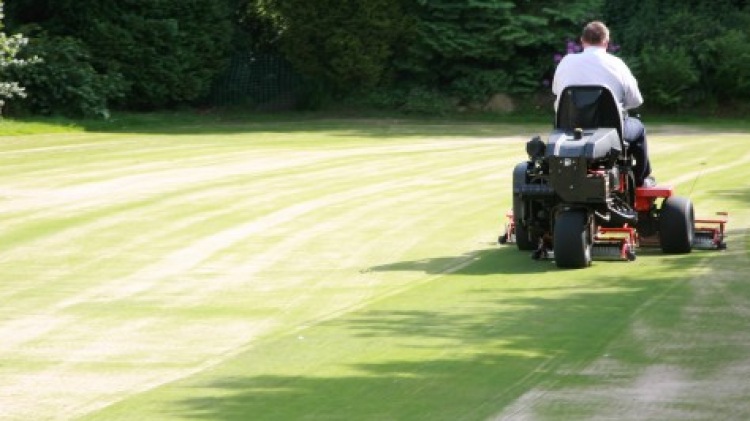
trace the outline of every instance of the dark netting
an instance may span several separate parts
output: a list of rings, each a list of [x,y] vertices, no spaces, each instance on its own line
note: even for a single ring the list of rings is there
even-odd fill
[[[212,105],[252,105],[260,107],[281,108],[292,108],[295,101],[295,94],[299,86],[299,77],[293,70],[290,64],[280,56],[268,54],[258,54],[247,52],[239,52],[234,54],[226,70],[214,85],[210,98]]]

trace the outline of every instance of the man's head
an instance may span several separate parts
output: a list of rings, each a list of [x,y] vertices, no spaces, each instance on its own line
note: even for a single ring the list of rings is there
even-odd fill
[[[606,48],[609,42],[609,30],[604,23],[597,21],[592,21],[585,26],[581,37],[581,41],[584,46],[598,46]]]

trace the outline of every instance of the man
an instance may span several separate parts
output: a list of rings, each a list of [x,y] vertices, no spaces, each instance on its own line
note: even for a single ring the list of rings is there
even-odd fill
[[[580,53],[566,55],[560,62],[555,73],[552,86],[552,91],[557,97],[555,106],[557,110],[560,95],[566,86],[575,85],[603,85],[611,90],[621,109],[625,112],[623,122],[623,136],[635,158],[634,174],[637,186],[652,186],[656,183],[650,175],[651,169],[648,155],[645,128],[639,119],[627,116],[627,110],[636,108],[644,102],[636,80],[627,65],[619,58],[608,53],[607,49],[609,45],[609,30],[602,22],[594,21],[586,25],[582,34],[581,40],[584,50]]]

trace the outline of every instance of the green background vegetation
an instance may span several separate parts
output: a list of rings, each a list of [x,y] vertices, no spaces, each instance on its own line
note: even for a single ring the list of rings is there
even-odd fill
[[[2,79],[17,80],[29,91],[28,99],[14,101],[9,111],[76,116],[106,116],[111,109],[140,111],[187,106],[211,106],[217,103],[217,90],[231,79],[237,90],[248,91],[241,103],[275,109],[332,107],[385,109],[435,114],[465,110],[481,110],[495,94],[511,95],[522,108],[549,107],[550,95],[547,85],[554,71],[554,54],[565,54],[567,41],[577,39],[584,22],[599,18],[610,24],[618,51],[639,78],[650,111],[699,109],[704,113],[743,113],[750,98],[750,7],[745,1],[723,0],[660,1],[586,0],[571,1],[485,0],[331,0],[312,2],[304,0],[132,1],[97,0],[77,1],[17,0],[6,4],[8,31],[22,33],[32,39],[25,54],[46,58],[42,64],[2,70]],[[256,84],[285,98],[257,97],[246,85]],[[281,78],[283,67],[296,74],[296,78]],[[230,77],[243,74],[241,84]]]

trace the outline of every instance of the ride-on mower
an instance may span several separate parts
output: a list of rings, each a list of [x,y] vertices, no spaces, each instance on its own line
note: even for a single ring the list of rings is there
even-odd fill
[[[715,219],[695,219],[693,204],[690,199],[675,195],[672,186],[636,186],[633,170],[635,162],[623,137],[623,115],[610,90],[602,86],[570,86],[561,93],[554,127],[546,144],[538,135],[528,142],[525,148],[530,160],[517,164],[513,171],[512,210],[506,214],[505,233],[500,236],[499,243],[515,243],[519,250],[532,252],[533,259],[553,258],[560,268],[581,268],[589,266],[594,259],[635,260],[638,247],[660,247],[664,253],[678,254],[691,252],[693,248],[724,249],[727,213],[719,213]]]

